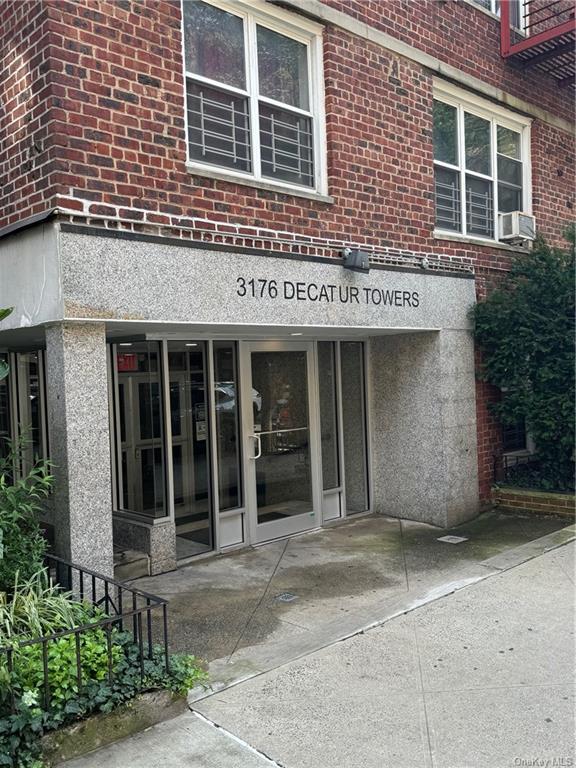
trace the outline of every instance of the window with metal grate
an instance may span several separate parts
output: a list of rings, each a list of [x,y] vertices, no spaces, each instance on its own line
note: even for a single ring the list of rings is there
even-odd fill
[[[321,30],[317,25],[274,8],[271,16],[240,0],[232,4],[215,0],[183,0],[183,33],[187,108],[188,160],[195,168],[220,169],[226,173],[289,186],[302,187],[322,192],[325,185],[321,55]]]
[[[529,211],[529,122],[479,100],[472,101],[468,94],[460,100],[454,89],[444,92],[437,87],[433,108],[433,130],[435,181],[435,225],[438,232],[459,233],[465,236],[492,240],[498,237],[498,215],[512,211]]]

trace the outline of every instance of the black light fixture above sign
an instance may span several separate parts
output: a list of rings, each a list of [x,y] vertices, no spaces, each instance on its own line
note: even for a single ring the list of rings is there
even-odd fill
[[[369,255],[367,252],[356,249],[344,248],[342,254],[344,261],[344,267],[351,270],[366,273],[368,273],[370,268],[369,263]]]

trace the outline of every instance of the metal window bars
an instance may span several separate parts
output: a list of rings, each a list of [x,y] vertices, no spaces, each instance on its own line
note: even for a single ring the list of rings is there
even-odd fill
[[[129,632],[138,651],[138,662],[140,681],[144,686],[145,676],[145,660],[154,658],[155,648],[160,648],[165,668],[169,672],[168,630],[167,611],[168,601],[52,555],[46,555],[46,566],[49,579],[64,591],[71,592],[75,599],[101,609],[107,615],[81,626],[63,630],[40,637],[16,641],[9,646],[0,648],[0,669],[4,666],[11,681],[20,650],[27,647],[39,647],[42,663],[41,705],[49,713],[52,701],[49,659],[50,644],[67,637],[74,638],[76,677],[79,695],[86,681],[82,656],[82,638],[96,630],[104,631],[106,638],[107,660],[107,678],[110,685],[114,679],[114,635],[116,631]],[[14,713],[17,709],[18,699],[11,684],[8,691],[9,710]]]
[[[189,155],[193,160],[246,172],[252,172],[252,153],[248,96],[222,90],[188,79],[187,84],[187,111]],[[262,177],[282,180],[308,187],[314,187],[313,133],[311,116],[275,107],[262,101],[259,105],[259,135]]]
[[[260,138],[262,158],[262,171],[263,175],[312,186],[314,177],[314,168],[312,156],[312,146],[313,138],[311,122],[311,118],[287,111],[274,108],[267,104],[260,104]]]
[[[525,418],[521,418],[513,424],[507,424],[502,427],[502,447],[504,452],[523,451],[527,449],[526,428],[526,423]]]
[[[460,231],[461,227],[461,217],[460,190],[457,181],[450,183],[443,182],[436,178],[435,183],[435,197],[436,223],[440,228],[450,230]]]
[[[188,139],[190,156],[195,159],[249,172],[251,168],[248,104],[247,98],[204,86],[188,80],[188,104],[187,111],[189,134]]]
[[[485,192],[476,192],[468,185],[466,189],[466,211],[467,229],[468,233],[491,237],[493,236],[494,228],[493,196],[492,191],[492,182],[488,182],[487,188]]]

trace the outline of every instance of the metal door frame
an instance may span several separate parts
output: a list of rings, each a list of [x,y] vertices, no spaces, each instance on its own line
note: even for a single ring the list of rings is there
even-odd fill
[[[239,346],[240,379],[242,419],[243,467],[247,526],[249,541],[244,543],[259,544],[321,527],[322,492],[320,468],[321,464],[319,430],[319,418],[316,356],[313,342],[305,341],[282,341],[240,341]],[[309,514],[310,525],[302,526],[302,519],[307,513],[283,520],[266,523],[258,523],[256,472],[254,456],[255,442],[253,438],[252,381],[251,356],[253,352],[286,352],[289,351],[306,351],[307,370],[308,414],[310,463],[312,490],[312,509]]]

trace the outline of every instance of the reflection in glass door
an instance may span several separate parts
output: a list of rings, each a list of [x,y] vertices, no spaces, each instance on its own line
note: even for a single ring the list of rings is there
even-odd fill
[[[32,468],[38,459],[47,456],[46,436],[42,420],[43,404],[43,391],[42,352],[21,352],[16,356],[17,362],[16,371],[18,395],[18,416],[20,436],[23,441],[22,450],[22,463],[21,470],[24,475]]]
[[[168,342],[168,364],[170,399],[174,498],[174,508],[176,531],[177,557],[184,558],[205,552],[213,549],[212,505],[210,475],[210,444],[208,403],[207,396],[206,344],[202,342]]]
[[[333,341],[318,341],[317,346],[319,393],[319,402],[323,492],[322,501],[322,516],[323,522],[336,519],[342,516],[342,475],[340,442],[342,437],[339,421],[339,411],[340,393],[338,385],[338,357],[339,345]]]
[[[220,512],[237,508],[242,505],[241,466],[241,458],[239,440],[239,394],[237,367],[237,346],[235,342],[223,341],[213,341],[213,350],[215,433],[215,441],[217,453],[217,469],[218,503]]]
[[[246,421],[248,425],[247,448],[251,486],[251,507],[254,541],[263,541],[312,528],[316,525],[315,500],[316,474],[317,464],[311,460],[315,453],[315,434],[310,416],[311,391],[310,386],[311,351],[309,345],[272,345],[262,342],[248,344],[250,384],[244,390],[251,394],[251,402],[245,404]]]
[[[12,437],[11,412],[11,404],[9,380],[8,374],[3,379],[0,373],[0,461],[8,456],[10,452],[10,441]],[[0,353],[0,372],[2,369],[3,365],[8,366],[8,353]]]
[[[118,480],[117,501],[118,509],[150,519],[159,518],[166,516],[164,453],[163,449],[164,429],[162,414],[160,348],[158,342],[124,342],[114,346],[115,366],[117,381],[116,413],[117,417],[117,476]]]

